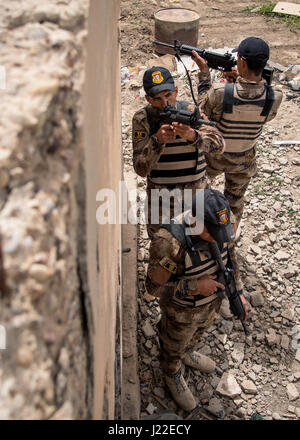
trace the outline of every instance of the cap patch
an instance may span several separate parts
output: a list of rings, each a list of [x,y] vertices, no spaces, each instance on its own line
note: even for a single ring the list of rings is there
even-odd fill
[[[225,209],[222,210],[217,212],[218,216],[219,225],[220,224],[225,225],[228,221],[228,217],[227,210]]]
[[[156,71],[152,73],[152,82],[155,84],[161,84],[164,80],[164,79],[160,71]]]

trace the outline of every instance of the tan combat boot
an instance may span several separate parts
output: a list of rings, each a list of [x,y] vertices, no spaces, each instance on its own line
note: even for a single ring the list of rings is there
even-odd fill
[[[184,364],[188,366],[197,369],[202,372],[205,373],[210,373],[214,371],[216,366],[215,362],[213,360],[206,356],[202,354],[195,351],[193,352],[188,354],[183,360]]]
[[[173,376],[165,376],[166,385],[167,385],[174,399],[179,406],[186,411],[192,411],[196,407],[196,403],[192,393],[188,387],[180,370],[177,374]]]

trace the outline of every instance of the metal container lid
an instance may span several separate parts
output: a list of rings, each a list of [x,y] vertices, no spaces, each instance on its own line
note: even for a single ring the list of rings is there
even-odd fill
[[[163,21],[165,22],[184,23],[196,21],[198,21],[200,18],[199,14],[198,14],[194,11],[188,9],[180,8],[169,8],[165,9],[162,9],[156,12],[154,15],[155,20]]]

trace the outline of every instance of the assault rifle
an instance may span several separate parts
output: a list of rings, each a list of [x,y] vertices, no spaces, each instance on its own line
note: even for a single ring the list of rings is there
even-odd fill
[[[236,59],[233,55],[228,52],[222,54],[215,52],[183,44],[178,40],[174,40],[174,45],[169,44],[157,41],[153,41],[153,43],[162,46],[172,48],[175,52],[175,54],[182,54],[192,56],[192,50],[196,51],[200,56],[206,60],[208,67],[218,70],[226,72],[230,72],[236,64]],[[265,67],[263,71],[262,76],[267,82],[268,85],[270,85],[273,77],[273,69]]]
[[[183,124],[188,125],[192,128],[199,128],[202,124],[216,127],[216,122],[209,121],[202,119],[200,115],[199,109],[197,106],[194,111],[182,110],[178,110],[171,105],[167,104],[159,114],[161,120],[165,123],[172,124],[172,122],[178,122]]]
[[[233,315],[240,319],[246,336],[249,332],[244,322],[245,315],[245,311],[244,306],[241,300],[240,295],[236,288],[233,268],[225,267],[217,242],[209,242],[209,248],[213,258],[217,263],[221,272],[220,276],[218,278],[218,282],[222,283],[225,287],[225,292],[228,298],[231,311],[232,311]]]

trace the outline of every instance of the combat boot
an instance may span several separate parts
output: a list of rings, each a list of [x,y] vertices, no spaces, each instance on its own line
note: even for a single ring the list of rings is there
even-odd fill
[[[196,406],[196,402],[192,393],[188,387],[180,370],[179,370],[177,374],[173,376],[165,376],[166,385],[167,385],[174,399],[179,406],[186,411],[192,411]]]
[[[195,351],[193,352],[188,354],[183,360],[184,364],[188,366],[196,369],[204,373],[210,373],[214,371],[216,366],[215,362],[213,360],[206,356],[202,354]]]

